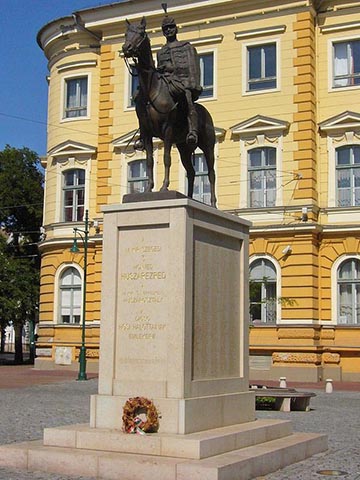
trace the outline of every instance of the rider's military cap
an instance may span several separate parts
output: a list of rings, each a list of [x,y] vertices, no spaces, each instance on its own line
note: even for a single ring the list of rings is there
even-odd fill
[[[162,28],[166,27],[167,26],[176,26],[176,23],[174,18],[167,15],[166,15],[163,20],[162,23]]]

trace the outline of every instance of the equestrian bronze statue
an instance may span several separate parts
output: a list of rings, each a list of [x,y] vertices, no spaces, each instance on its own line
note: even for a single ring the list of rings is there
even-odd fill
[[[163,32],[168,41],[158,53],[158,68],[156,68],[152,55],[150,41],[146,33],[146,21],[143,17],[140,23],[132,24],[128,21],[124,44],[122,48],[125,58],[133,60],[139,79],[139,90],[134,99],[140,130],[140,146],[146,150],[146,159],[148,183],[146,191],[152,191],[154,184],[153,168],[154,164],[153,153],[153,137],[157,137],[163,140],[164,146],[164,157],[165,175],[160,191],[168,190],[170,182],[171,148],[174,143],[180,154],[181,161],[187,173],[188,183],[188,196],[192,199],[195,173],[192,161],[192,157],[197,147],[204,153],[207,165],[211,196],[211,205],[216,207],[214,160],[215,131],[212,119],[206,108],[196,102],[201,92],[199,77],[199,65],[196,50],[187,42],[178,42],[177,37],[177,27],[173,19],[166,16],[162,25]]]

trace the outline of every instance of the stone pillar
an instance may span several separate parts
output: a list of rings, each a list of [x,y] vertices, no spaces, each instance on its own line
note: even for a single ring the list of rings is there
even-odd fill
[[[182,434],[255,420],[253,393],[249,392],[248,359],[248,222],[185,198],[131,203],[104,207],[104,227],[99,385],[99,393],[91,398],[91,427],[122,428],[122,408],[129,397],[143,396],[152,400],[161,414],[160,432]]]

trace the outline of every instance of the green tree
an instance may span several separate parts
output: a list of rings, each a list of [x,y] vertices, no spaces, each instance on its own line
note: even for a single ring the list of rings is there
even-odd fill
[[[43,176],[38,155],[27,148],[17,149],[6,145],[4,150],[0,152],[0,226],[2,233],[0,240],[0,324],[2,329],[11,322],[15,330],[15,363],[21,363],[23,359],[22,344],[22,331],[26,321],[33,321],[38,304],[39,280],[39,269],[40,265],[37,244],[40,238],[40,228],[42,224],[43,189]]]

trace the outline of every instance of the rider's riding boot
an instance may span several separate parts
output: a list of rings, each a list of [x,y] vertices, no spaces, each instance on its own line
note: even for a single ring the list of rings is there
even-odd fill
[[[189,131],[186,138],[186,144],[193,146],[197,146],[198,142],[198,133],[197,129],[198,123],[198,117],[197,113],[196,108],[192,100],[191,92],[188,90],[186,90],[186,98],[188,106],[188,127]]]
[[[138,139],[134,142],[134,149],[136,150],[140,150],[140,151],[144,150],[144,143],[142,139],[140,138]]]

